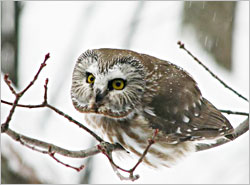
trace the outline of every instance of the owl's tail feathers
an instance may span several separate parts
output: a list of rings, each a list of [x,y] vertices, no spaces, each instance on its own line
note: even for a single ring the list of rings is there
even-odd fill
[[[219,135],[219,136],[223,136],[231,140],[234,138],[233,133],[234,133],[234,129],[233,127],[227,118],[214,106],[210,103],[207,99],[203,98],[203,102],[207,105],[207,111],[205,111],[209,116],[208,115],[209,123],[210,125],[211,123],[211,127],[217,130]]]
[[[248,119],[235,128],[231,134],[225,135],[226,138],[230,140],[234,140],[235,139],[241,135],[249,130],[249,116]],[[248,124],[245,124],[246,121]]]

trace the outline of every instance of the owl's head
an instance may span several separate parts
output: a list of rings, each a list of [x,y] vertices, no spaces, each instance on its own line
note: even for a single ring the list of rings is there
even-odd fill
[[[132,51],[115,49],[97,49],[95,50],[88,50],[79,57],[77,61],[73,72],[71,94],[72,101],[74,106],[78,111],[86,113],[93,113],[116,119],[125,118],[129,117],[135,111],[135,107],[139,107],[144,93],[145,83],[145,74],[143,66],[140,61],[140,55]]]

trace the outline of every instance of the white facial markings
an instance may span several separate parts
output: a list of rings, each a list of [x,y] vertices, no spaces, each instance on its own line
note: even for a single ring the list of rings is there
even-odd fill
[[[109,81],[116,78],[120,78],[126,80],[126,78],[127,78],[125,74],[124,75],[121,69],[120,70],[121,66],[119,65],[114,66],[110,68],[109,67],[108,73],[101,73],[99,70],[98,62],[96,61],[93,62],[93,63],[89,65],[89,67],[85,71],[93,74],[95,78],[94,87],[101,89],[106,88]]]
[[[113,67],[109,69],[109,71],[107,75],[107,79],[110,80],[117,78],[119,78],[126,79],[127,77],[123,73],[120,68],[122,66],[116,65],[118,66],[113,66]]]
[[[78,97],[74,98],[76,97],[72,97],[72,100],[77,103],[77,105],[84,108],[84,107],[88,105],[87,101],[86,103],[85,103],[81,101],[80,101]]]
[[[86,72],[92,73],[95,77],[97,73],[98,75],[98,65],[97,61],[95,62],[90,65],[89,66],[86,70]]]
[[[94,75],[95,79],[93,84],[86,83],[86,79],[82,79],[85,74],[80,73],[81,81],[81,86],[75,88],[78,93],[77,97],[72,93],[72,97],[76,99],[77,106],[83,108],[83,106],[86,106],[85,110],[89,109],[94,106],[95,102],[95,93],[98,89],[102,92],[108,92],[106,95],[102,105],[100,105],[98,112],[104,116],[105,116],[120,120],[129,119],[134,116],[134,111],[131,110],[135,104],[137,99],[138,99],[137,94],[132,91],[134,89],[143,91],[144,87],[141,82],[139,83],[126,83],[131,86],[129,86],[128,90],[125,88],[121,90],[114,90],[106,91],[109,87],[109,83],[111,80],[119,78],[127,81],[134,78],[141,78],[140,74],[136,71],[138,68],[129,66],[131,64],[121,63],[117,63],[116,62],[114,66],[111,61],[110,64],[105,64],[103,68],[100,62],[95,59],[85,58],[85,61],[80,63],[80,68],[83,68],[84,73],[88,72]]]

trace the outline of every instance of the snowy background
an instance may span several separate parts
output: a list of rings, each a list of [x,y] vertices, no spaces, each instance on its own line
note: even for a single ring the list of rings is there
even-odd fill
[[[49,77],[48,92],[48,101],[53,105],[83,123],[82,115],[74,109],[70,99],[71,76],[75,62],[79,55],[87,49],[102,48],[124,48],[151,55],[174,63],[182,67],[190,73],[198,83],[203,95],[217,107],[221,109],[228,109],[249,112],[248,104],[226,89],[188,56],[183,50],[179,49],[176,41],[180,40],[217,75],[232,87],[248,98],[249,95],[249,2],[238,2],[236,10],[233,44],[233,71],[229,72],[220,67],[214,62],[212,57],[199,46],[195,34],[189,30],[182,30],[181,21],[183,2],[152,2],[148,1],[143,4],[144,11],[139,14],[137,21],[137,25],[131,33],[132,18],[139,12],[140,2],[92,2],[88,1],[82,2],[27,2],[20,18],[19,84],[21,88],[29,83],[38,69],[46,54],[50,52],[51,57],[38,80],[19,102],[25,104],[40,104],[43,99],[43,86],[45,79]],[[141,176],[136,182],[122,181],[114,174],[108,161],[104,155],[99,154],[94,156],[90,183],[162,183],[166,184],[181,183],[232,183],[236,184],[249,183],[249,134],[247,133],[236,140],[217,148],[193,154],[170,169],[164,168],[156,170],[140,165],[135,172]],[[94,144],[90,135],[60,116],[45,109],[27,109],[17,108],[10,127],[14,130],[25,135],[46,141],[71,150],[78,150],[88,148]],[[13,155],[9,147],[20,153],[23,162],[35,169],[35,173],[42,181],[50,183],[79,183],[81,174],[69,168],[62,166],[48,156],[36,152],[24,147],[12,140],[7,135],[1,134],[1,150],[10,157]],[[1,74],[1,99],[13,101],[13,97],[3,81],[3,74]],[[72,159],[57,156],[63,161],[78,166],[87,160]],[[226,115],[233,125],[237,126],[245,117]],[[4,122],[11,106],[1,105],[1,122]],[[125,159],[119,162],[121,166],[129,168],[134,165],[135,161]],[[10,165],[14,170],[20,170],[20,166],[14,159]]]

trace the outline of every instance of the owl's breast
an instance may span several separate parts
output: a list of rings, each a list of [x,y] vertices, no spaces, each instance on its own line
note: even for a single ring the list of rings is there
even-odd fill
[[[120,121],[96,115],[87,115],[86,118],[87,123],[93,127],[103,138],[103,139],[112,143],[118,143],[123,146],[126,150],[130,151],[132,156],[139,158],[143,153],[148,145],[148,140],[152,138],[154,131],[149,125],[149,120],[145,119],[143,115],[136,115],[133,119]],[[164,166],[170,167],[177,161],[188,153],[194,150],[194,146],[192,142],[186,142],[175,144],[170,144],[166,142],[165,135],[161,132],[156,136],[156,141],[150,148],[143,162],[153,167]]]

